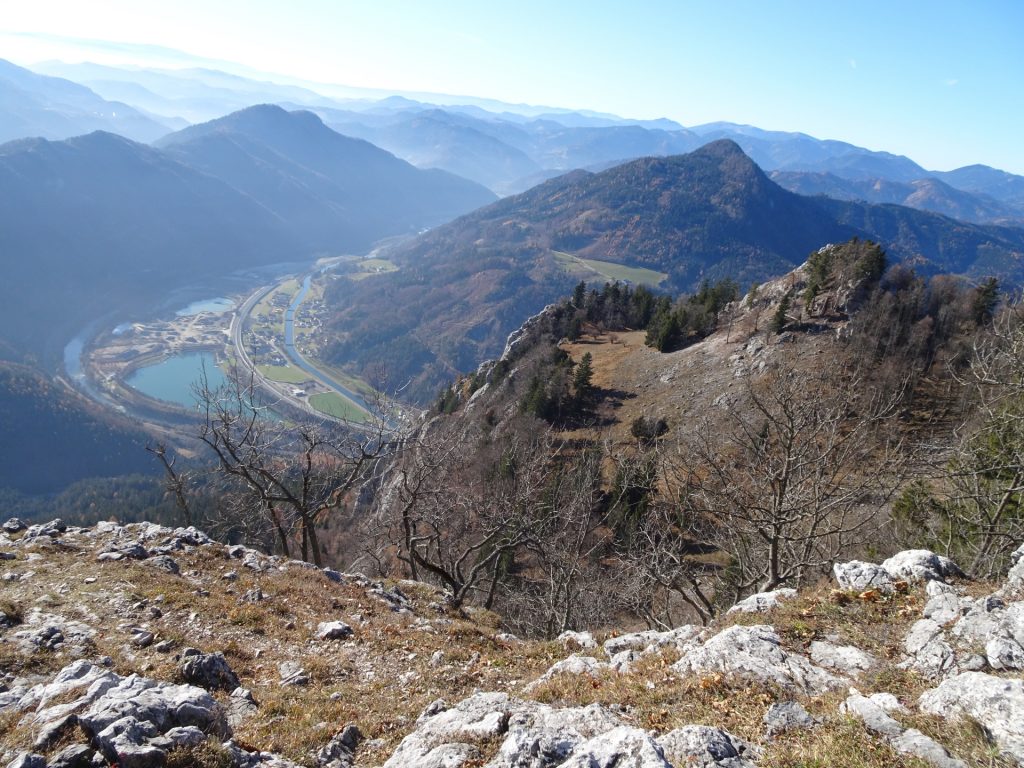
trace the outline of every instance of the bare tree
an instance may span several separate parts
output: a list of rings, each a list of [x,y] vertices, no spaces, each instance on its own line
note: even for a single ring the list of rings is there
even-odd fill
[[[177,456],[173,454],[168,455],[166,444],[158,441],[155,445],[147,445],[146,449],[157,458],[164,470],[165,476],[164,487],[166,493],[174,498],[176,505],[182,513],[183,521],[186,526],[192,526],[194,522],[189,499],[189,487],[191,483],[192,473],[186,470],[180,470],[176,468]]]
[[[502,574],[519,548],[535,541],[539,533],[537,513],[548,472],[548,448],[541,438],[511,431],[500,440],[457,432],[458,424],[436,420],[425,425],[416,436],[405,441],[397,462],[381,493],[376,514],[378,528],[412,578],[436,582],[448,590],[450,603],[458,607],[472,595],[479,595],[486,606],[491,607]]]
[[[895,414],[899,395],[882,396],[860,381],[837,383],[836,378],[774,371],[759,382],[747,381],[748,409],[731,413],[726,430],[707,421],[700,426],[689,445],[691,466],[689,470],[690,504],[710,521],[716,547],[729,555],[733,598],[801,581],[828,568],[835,560],[866,540],[879,509],[887,503],[902,481],[906,462],[894,429],[886,429]]]
[[[501,614],[517,632],[538,636],[553,637],[568,629],[577,629],[608,621],[616,603],[610,599],[614,577],[598,556],[609,548],[608,536],[601,533],[600,494],[601,452],[593,448],[571,447],[548,438],[545,442],[551,453],[542,496],[535,501],[537,508],[531,516],[535,534],[520,550],[514,568],[499,582]]]
[[[379,459],[389,451],[391,440],[382,410],[367,424],[346,424],[307,418],[287,424],[269,412],[252,377],[245,381],[233,376],[223,387],[211,388],[205,376],[196,392],[202,417],[198,436],[216,458],[217,472],[245,492],[233,496],[234,505],[242,507],[234,516],[260,520],[272,529],[283,554],[290,556],[297,536],[301,558],[321,565],[322,553],[317,530],[327,514],[338,507],[348,493],[358,488],[372,473]]]
[[[674,446],[650,443],[638,453],[611,455],[620,475],[632,473],[621,470],[622,464],[656,462],[658,474],[649,478],[651,497],[625,537],[620,540],[618,551],[622,570],[624,607],[652,627],[671,628],[695,618],[704,624],[717,614],[716,597],[720,568],[715,559],[716,548],[713,521],[694,505],[691,495],[696,479],[693,474],[695,467],[691,457]]]
[[[1013,302],[996,315],[991,326],[977,336],[972,347],[969,367],[960,380],[971,396],[973,412],[958,430],[959,440],[949,461],[938,472],[935,497],[920,487],[916,488],[918,499],[907,495],[904,506],[915,523],[927,528],[929,542],[953,556],[974,576],[989,577],[1005,569],[1010,552],[1024,539],[1024,306]]]
[[[590,587],[595,550],[601,545],[594,533],[599,524],[598,506],[600,470],[600,452],[582,451],[556,439],[551,429],[526,416],[504,422],[492,431],[459,420],[433,419],[405,442],[378,495],[375,517],[382,552],[389,552],[410,577],[438,584],[447,590],[450,603],[456,607],[470,600],[499,611],[513,627],[528,634],[551,635],[588,620],[600,608],[584,597]]]

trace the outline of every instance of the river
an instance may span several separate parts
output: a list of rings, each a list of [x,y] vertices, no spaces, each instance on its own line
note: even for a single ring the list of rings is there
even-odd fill
[[[355,393],[334,379],[308,363],[295,346],[294,315],[308,293],[313,274],[306,274],[300,289],[285,312],[285,351],[292,363],[311,375],[319,381],[355,403],[369,413],[374,414],[376,411],[375,407],[367,403],[363,397]]]

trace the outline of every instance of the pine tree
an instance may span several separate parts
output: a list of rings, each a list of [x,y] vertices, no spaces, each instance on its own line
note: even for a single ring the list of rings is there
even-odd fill
[[[773,333],[778,334],[783,330],[788,321],[787,314],[790,308],[791,302],[791,295],[788,291],[781,300],[769,326],[769,330]]]
[[[573,379],[573,383],[578,398],[583,398],[588,394],[592,388],[592,356],[590,352],[586,352],[582,357],[580,361],[576,367]]]
[[[575,308],[583,308],[586,298],[586,282],[581,280],[575,287],[573,292],[572,303]]]

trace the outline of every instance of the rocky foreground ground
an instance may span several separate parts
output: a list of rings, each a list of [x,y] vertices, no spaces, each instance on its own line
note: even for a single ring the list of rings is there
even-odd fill
[[[501,632],[495,617],[483,612],[453,612],[435,590],[409,582],[379,582],[214,542],[197,530],[103,523],[88,529],[67,528],[59,522],[30,527],[9,520],[0,541],[0,766],[294,766],[651,768],[669,766],[1024,766],[1024,545],[1004,582],[986,585],[966,580],[953,562],[926,551],[903,552],[879,564],[852,562],[835,566],[833,582],[803,591],[781,590],[750,597],[711,626],[620,634],[567,633],[553,643],[523,641]]]

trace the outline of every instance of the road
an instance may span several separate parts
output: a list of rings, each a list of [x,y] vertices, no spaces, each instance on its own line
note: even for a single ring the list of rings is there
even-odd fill
[[[269,293],[277,288],[279,284],[261,287],[248,297],[233,314],[230,327],[230,337],[240,365],[252,372],[254,379],[263,389],[272,393],[290,405],[312,415],[338,423],[354,426],[351,422],[331,416],[315,409],[306,401],[291,394],[289,385],[271,381],[261,374],[245,348],[243,341],[243,331],[245,323],[254,307]],[[372,414],[370,407],[364,400],[332,379],[329,375],[318,369],[297,351],[286,337],[285,341],[286,353],[292,358],[292,362],[326,386]],[[289,307],[289,312],[293,314],[299,302],[295,301]],[[304,281],[309,275],[297,278],[302,285],[308,285]]]
[[[316,410],[303,399],[293,396],[287,389],[287,385],[271,381],[261,374],[245,348],[243,341],[244,324],[252,310],[265,296],[276,288],[278,284],[268,286],[262,286],[249,296],[233,314],[230,326],[230,338],[240,367],[250,371],[255,383],[289,405],[309,414],[341,424],[348,424],[342,420]]]

